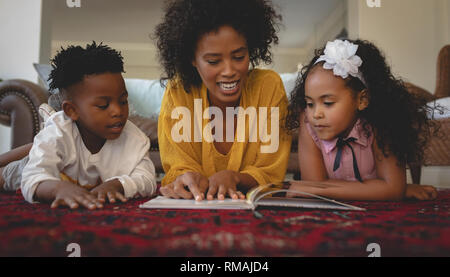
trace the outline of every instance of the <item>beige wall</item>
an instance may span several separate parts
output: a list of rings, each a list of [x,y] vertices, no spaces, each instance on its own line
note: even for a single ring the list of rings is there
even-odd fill
[[[39,62],[40,41],[41,27],[41,8],[42,4],[41,0],[0,0],[0,29],[2,37],[2,41],[0,44],[0,78],[4,79],[19,78],[28,80],[33,82],[37,82],[37,75],[32,66],[32,62]]]
[[[348,0],[349,22],[349,31],[351,38],[359,38],[371,40],[384,51],[395,75],[424,88],[433,93],[435,89],[436,71],[436,59],[439,51],[445,44],[449,43],[450,31],[449,15],[450,11],[450,0],[381,0],[381,7],[371,8],[366,4],[366,0]]]

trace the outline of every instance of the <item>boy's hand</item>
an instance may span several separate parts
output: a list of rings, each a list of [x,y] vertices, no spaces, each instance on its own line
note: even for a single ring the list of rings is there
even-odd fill
[[[57,184],[55,193],[55,197],[51,205],[51,208],[56,208],[59,206],[67,206],[73,209],[77,208],[81,205],[91,210],[103,207],[102,203],[95,198],[89,191],[72,183],[66,181],[62,181]]]
[[[410,199],[416,199],[424,201],[425,200],[433,200],[437,198],[437,191],[435,187],[428,185],[408,184],[407,185],[407,186],[405,194],[405,198]]]
[[[237,190],[237,186],[240,182],[239,178],[238,173],[230,170],[224,170],[216,173],[208,178],[209,184],[209,189],[207,195],[207,200],[212,200],[217,193],[218,200],[224,200],[225,196],[229,195],[230,198],[235,199],[245,199],[245,195],[241,192]]]
[[[121,183],[118,179],[114,179],[107,182],[103,183],[100,185],[91,190],[91,194],[95,196],[97,200],[103,203],[106,201],[106,197],[107,197],[109,202],[111,203],[115,203],[117,199],[123,202],[125,202],[128,200],[123,196],[124,192],[123,187]]]

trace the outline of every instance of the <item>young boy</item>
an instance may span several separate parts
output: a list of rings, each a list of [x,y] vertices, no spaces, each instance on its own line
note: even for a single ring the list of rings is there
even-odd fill
[[[18,163],[25,164],[21,176],[21,189],[24,197],[29,203],[42,202],[52,202],[51,207],[67,206],[73,209],[81,205],[89,209],[102,208],[107,197],[109,202],[124,201],[135,196],[149,196],[156,192],[155,170],[148,153],[150,146],[149,138],[128,120],[128,110],[127,93],[122,75],[123,69],[123,59],[120,53],[104,45],[93,42],[84,49],[79,46],[70,46],[66,49],[62,49],[52,60],[53,69],[50,75],[50,89],[58,89],[63,96],[62,110],[51,115],[45,123],[45,127],[35,138],[28,156]],[[17,184],[17,171],[14,178],[14,171],[5,167],[0,182],[4,188],[14,188]],[[16,164],[15,171],[22,167]]]

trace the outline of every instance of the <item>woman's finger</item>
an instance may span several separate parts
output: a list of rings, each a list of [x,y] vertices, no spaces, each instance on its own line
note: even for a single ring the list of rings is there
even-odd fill
[[[210,186],[209,181],[208,179],[202,176],[202,177],[198,178],[201,180],[198,181],[199,185],[200,192],[203,194],[206,192],[209,187]]]
[[[160,188],[160,191],[163,196],[170,198],[179,199],[180,197],[174,192],[172,188],[173,184],[170,184]]]
[[[246,197],[242,192],[238,191],[237,192],[239,199],[244,200],[245,200]]]
[[[213,200],[218,190],[218,186],[215,182],[211,182],[210,181],[208,190],[207,195],[207,199],[209,200]]]
[[[218,195],[218,199],[220,200],[224,200],[225,198],[226,192],[227,194],[227,190],[225,186],[226,185],[221,184],[220,186],[219,184]]]
[[[180,181],[175,181],[173,188],[174,193],[175,193],[180,197],[184,199],[192,199],[193,196],[191,192],[190,192],[185,189],[185,185]]]
[[[231,198],[235,200],[239,199],[238,198],[238,196],[235,189],[231,187],[229,187],[228,190],[228,194],[230,197]]]
[[[198,187],[197,184],[192,183],[191,182],[188,186],[189,189],[193,195],[196,201],[200,201],[203,200],[203,196]]]
[[[196,201],[200,201],[204,199],[203,195],[200,190],[199,187],[201,180],[198,180],[198,181],[193,178],[183,178],[182,181],[180,180],[184,185],[187,185],[194,198]],[[190,175],[183,175],[186,176],[192,176]]]

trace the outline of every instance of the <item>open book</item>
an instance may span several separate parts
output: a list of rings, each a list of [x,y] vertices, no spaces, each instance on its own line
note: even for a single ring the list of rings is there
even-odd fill
[[[289,192],[309,197],[307,198],[287,198],[285,195],[290,185],[289,181],[284,183],[271,184],[255,187],[247,193],[245,200],[235,200],[231,199],[219,200],[209,200],[197,201],[189,199],[172,199],[161,196],[159,196],[140,205],[139,208],[158,209],[239,209],[254,210],[259,206],[284,207],[292,207],[314,209],[347,210],[365,211],[365,209],[347,204],[323,197],[304,192],[296,191]]]

